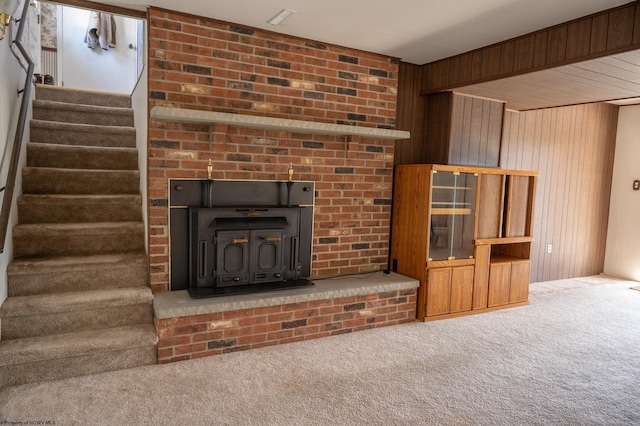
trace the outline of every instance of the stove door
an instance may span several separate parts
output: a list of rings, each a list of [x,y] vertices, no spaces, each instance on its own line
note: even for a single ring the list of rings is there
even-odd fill
[[[255,230],[251,232],[252,247],[253,252],[251,258],[255,260],[251,271],[252,275],[252,283],[275,282],[284,280],[284,272],[283,251],[285,235],[283,229],[269,229],[265,230]]]
[[[249,263],[250,255],[250,236],[251,232],[246,230],[217,231],[216,235],[216,242],[217,246],[216,257],[216,264],[217,286],[230,286],[248,284],[250,283],[250,267]]]

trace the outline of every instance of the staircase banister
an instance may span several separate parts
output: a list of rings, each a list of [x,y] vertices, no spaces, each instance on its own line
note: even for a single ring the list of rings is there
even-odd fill
[[[5,243],[9,221],[10,212],[13,199],[16,177],[18,171],[22,142],[30,100],[34,67],[34,62],[28,53],[22,42],[22,38],[27,20],[27,16],[30,5],[30,0],[23,1],[23,8],[16,36],[13,42],[28,65],[26,71],[25,86],[22,92],[22,100],[11,153],[11,157],[9,167],[0,213],[0,253],[4,253]]]

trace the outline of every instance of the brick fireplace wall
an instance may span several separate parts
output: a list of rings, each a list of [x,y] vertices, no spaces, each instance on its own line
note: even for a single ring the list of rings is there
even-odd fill
[[[183,124],[150,120],[148,158],[150,284],[153,291],[167,291],[169,283],[168,178],[207,178],[207,160],[213,160],[213,179],[286,180],[288,163],[293,163],[295,180],[316,181],[312,277],[323,277],[384,269],[387,265],[392,191],[394,141],[261,130],[218,125]],[[395,128],[398,63],[397,59],[204,18],[151,8],[149,12],[149,87],[150,109],[155,105],[384,128]]]

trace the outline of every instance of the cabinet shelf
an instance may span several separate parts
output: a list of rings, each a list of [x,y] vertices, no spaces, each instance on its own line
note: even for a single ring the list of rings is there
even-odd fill
[[[477,188],[469,187],[464,187],[456,186],[458,187],[450,186],[432,186],[432,189],[452,190],[474,190]]]
[[[536,239],[532,236],[526,236],[522,237],[512,237],[490,238],[476,239],[475,242],[476,245],[491,245],[506,244],[527,243],[532,242]]]
[[[432,215],[468,215],[472,214],[472,209],[468,208],[432,208],[431,213],[432,211]]]
[[[432,202],[431,205],[434,206],[447,206],[451,205],[458,206],[470,206],[471,204],[472,203],[464,202],[448,202],[444,201],[446,202]]]

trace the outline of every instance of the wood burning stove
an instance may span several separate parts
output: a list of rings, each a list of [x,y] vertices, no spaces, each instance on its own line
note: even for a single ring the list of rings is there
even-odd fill
[[[310,274],[314,187],[312,182],[225,181],[211,180],[195,181],[171,180],[171,290],[187,288],[192,297],[208,297],[292,287],[311,284],[306,280]]]

